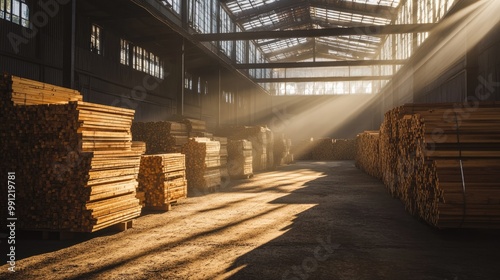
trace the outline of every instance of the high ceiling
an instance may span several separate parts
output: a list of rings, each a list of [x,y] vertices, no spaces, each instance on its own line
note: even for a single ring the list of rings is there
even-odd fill
[[[394,20],[398,6],[402,0],[227,0],[221,2],[232,15],[237,24],[245,31],[307,30],[312,29],[353,27],[375,25],[388,25]],[[384,35],[361,35],[354,35],[330,37],[306,38],[262,39],[255,40],[270,61],[299,61],[315,59],[344,60],[351,60],[374,59],[379,48]]]

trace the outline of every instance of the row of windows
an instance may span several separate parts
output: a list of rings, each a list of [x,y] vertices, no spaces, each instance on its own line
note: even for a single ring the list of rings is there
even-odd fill
[[[188,90],[188,92],[192,93],[197,92],[195,93],[207,95],[209,90],[208,85],[208,81],[204,81],[204,83],[201,79],[201,77],[199,77],[194,81],[193,77],[190,73],[186,72],[185,74],[184,83],[184,88]],[[196,85],[193,83],[196,82]]]
[[[187,0],[188,18],[188,22],[192,28],[201,33],[214,33],[241,32],[242,28],[234,23],[229,15],[222,7],[217,0]],[[247,49],[251,57],[258,57],[252,62],[265,62],[265,59],[262,53],[256,53],[261,52],[260,48],[255,47],[248,49],[245,41],[236,41],[236,45],[231,41],[221,41],[219,44],[221,50],[227,57],[232,57],[233,48],[235,48],[236,57],[235,58],[237,63],[245,63],[247,59]],[[160,3],[162,3],[180,16],[181,10],[181,0],[167,0]],[[254,77],[264,77],[266,74],[252,69],[250,74]],[[254,44],[252,41],[250,44]]]
[[[141,47],[134,45],[130,42],[121,38],[120,43],[120,63],[127,66],[132,66],[136,70],[143,72],[155,77],[162,79],[164,78],[163,62],[160,57],[149,51]],[[102,29],[100,26],[93,24],[91,28],[90,45],[90,50],[97,54],[103,54],[102,41]]]
[[[414,1],[407,1],[399,8],[397,17],[395,23],[400,24],[429,23],[435,23],[440,21],[452,7],[456,0],[437,0],[433,1],[423,0]],[[379,55],[379,59],[408,59],[415,51],[414,46],[419,46],[428,38],[428,33],[419,33],[414,39],[413,34],[398,34],[388,35]],[[392,74],[391,72],[399,70],[401,66],[395,66],[394,70],[387,69],[381,70],[382,74]],[[416,14],[416,22],[414,22],[414,14]],[[416,41],[414,45],[414,40]]]
[[[26,0],[0,0],[0,18],[14,23],[22,26],[28,28],[30,27],[30,17],[29,8],[25,1]]]

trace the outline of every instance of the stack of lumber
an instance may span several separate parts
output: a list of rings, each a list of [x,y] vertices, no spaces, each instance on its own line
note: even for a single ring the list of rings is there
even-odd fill
[[[293,162],[293,155],[291,152],[291,139],[286,139],[284,134],[278,134],[274,139],[274,157],[275,165],[284,165],[289,164]]]
[[[366,131],[357,135],[356,166],[370,175],[379,178],[381,177],[378,148],[379,142],[379,131]]]
[[[394,109],[386,113],[386,118],[381,126],[379,148],[381,159],[380,164],[384,181],[391,194],[401,199],[409,212],[420,217],[429,223],[439,228],[495,228],[500,227],[500,156],[500,103],[479,103],[472,107],[467,104],[409,104]]]
[[[315,160],[321,160],[325,161],[334,159],[333,148],[333,140],[329,138],[324,138],[326,139],[320,139],[314,140],[313,145],[312,152],[312,159]]]
[[[159,122],[134,122],[132,125],[132,135],[134,141],[142,141],[146,143],[146,154],[180,153],[183,145],[187,143],[188,139],[188,132],[186,124],[177,122],[165,121],[161,121]]]
[[[214,136],[211,134],[207,134],[206,129],[206,122],[202,120],[193,119],[189,118],[184,118],[183,121],[186,125],[188,132],[189,137],[199,137],[210,138]]]
[[[294,162],[294,156],[292,152],[292,140],[290,139],[285,139],[285,155],[282,161],[282,164],[290,164]]]
[[[252,147],[253,171],[261,171],[267,169],[268,155],[267,150],[268,146],[268,142],[267,137],[266,128],[259,126],[227,126],[218,130],[218,134],[226,137],[232,140],[247,140],[252,143]]]
[[[196,138],[190,138],[188,142],[183,147],[183,152],[186,156],[186,175],[188,182],[188,186],[189,190],[199,190],[205,192],[212,191],[221,184],[220,155],[220,143],[217,141],[213,141],[209,138],[194,137]]]
[[[307,141],[303,141],[300,143],[302,155],[302,159],[307,159],[327,161],[340,160],[354,160],[356,152],[356,139],[339,139],[323,138],[315,140]]]
[[[12,88],[11,99],[14,104],[19,105],[53,104],[65,104],[71,101],[83,101],[82,97],[78,91],[45,83],[14,76],[11,76],[12,84]]]
[[[299,140],[293,147],[293,153],[295,157],[299,160],[312,160],[313,158],[312,152],[314,147],[314,139],[310,138],[310,139]]]
[[[356,139],[334,139],[332,148],[333,160],[354,160],[356,155]]]
[[[146,143],[141,141],[132,141],[132,145],[131,148],[133,151],[137,151],[141,153],[139,154],[145,154],[146,152]]]
[[[65,96],[59,99],[58,87],[51,88],[54,98],[46,101],[59,103],[40,105],[40,99],[31,103],[33,91],[26,91],[26,97],[22,102],[12,96],[11,88],[20,88],[16,80],[5,74],[0,83],[0,93],[3,106],[0,125],[1,142],[0,147],[4,160],[0,162],[2,170],[11,170],[16,172],[16,204],[25,206],[16,208],[17,225],[19,229],[91,232],[132,219],[140,214],[141,208],[136,197],[137,177],[141,152],[132,149],[130,128],[134,114],[133,110],[119,108],[77,101],[67,103]],[[2,212],[2,221],[6,221],[5,212]],[[33,87],[38,87],[39,83],[33,81]],[[68,98],[80,100],[80,96]],[[30,80],[22,79],[24,85]]]
[[[286,142],[285,135],[282,133],[275,135],[274,140],[274,160],[276,164],[277,165],[281,165],[285,164],[284,159],[286,155]]]
[[[145,207],[154,210],[169,210],[171,205],[179,200],[187,197],[187,185],[186,174],[185,155],[178,153],[168,153],[170,154],[146,155],[141,157],[139,175],[138,181],[139,183],[138,191],[144,192]]]
[[[266,164],[267,168],[272,168],[276,166],[275,164],[274,153],[274,133],[269,128],[265,128],[266,138],[267,145],[266,149],[267,157],[267,162]]]
[[[253,175],[252,160],[252,142],[245,140],[229,140],[228,145],[228,168],[229,174],[231,178],[248,178]]]
[[[228,165],[228,147],[227,149],[228,143],[228,139],[225,137],[214,137],[213,139],[214,141],[218,141],[220,144],[220,165],[221,179],[222,183],[226,182],[229,178]]]

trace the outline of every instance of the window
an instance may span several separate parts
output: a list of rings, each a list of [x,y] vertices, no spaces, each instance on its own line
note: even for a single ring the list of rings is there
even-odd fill
[[[185,78],[184,85],[185,89],[192,90],[193,88],[193,80],[191,74],[190,74],[186,72],[185,74]]]
[[[30,27],[29,16],[29,8],[25,1],[26,0],[0,0],[0,18],[14,23],[22,26],[28,28]]]
[[[234,26],[230,17],[228,13],[221,7],[220,8],[220,14],[221,20],[220,24],[221,28],[220,32],[223,33],[229,33],[235,31],[233,30]],[[231,41],[222,41],[220,42],[223,53],[224,53],[229,57],[230,57],[232,52],[233,42]]]
[[[121,39],[120,42],[121,46],[120,59],[121,64],[129,66],[130,64],[130,43],[127,41],[123,39]]]
[[[235,99],[235,97],[234,93],[230,92],[223,91],[223,98],[225,102],[225,103],[229,103],[230,104],[234,103]]]
[[[102,54],[101,42],[102,40],[101,35],[102,37],[102,28],[97,25],[93,24],[91,30],[91,35],[90,50],[95,53],[98,54]]]
[[[180,14],[181,8],[181,0],[165,0],[161,1],[162,4],[171,9],[178,14]]]
[[[201,94],[202,90],[202,86],[201,77],[198,77],[197,88],[198,89],[197,93],[200,94]]]
[[[163,63],[158,56],[138,46],[133,46],[133,68],[136,70],[141,71],[155,77],[162,79],[164,78],[164,74]]]

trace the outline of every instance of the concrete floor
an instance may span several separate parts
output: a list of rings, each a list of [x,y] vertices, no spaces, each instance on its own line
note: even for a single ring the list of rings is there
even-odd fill
[[[150,214],[137,219],[134,229],[119,233],[98,233],[70,241],[49,241],[26,239],[19,240],[19,271],[14,274],[6,274],[7,266],[0,267],[0,279],[49,279],[44,276],[51,275],[50,279],[350,279],[422,279],[435,280],[500,279],[500,230],[436,230],[406,213],[402,204],[388,194],[381,183],[355,168],[352,161],[339,162],[299,162],[272,172],[260,173],[251,179],[231,182],[218,193],[191,198],[174,208],[171,212]]]

